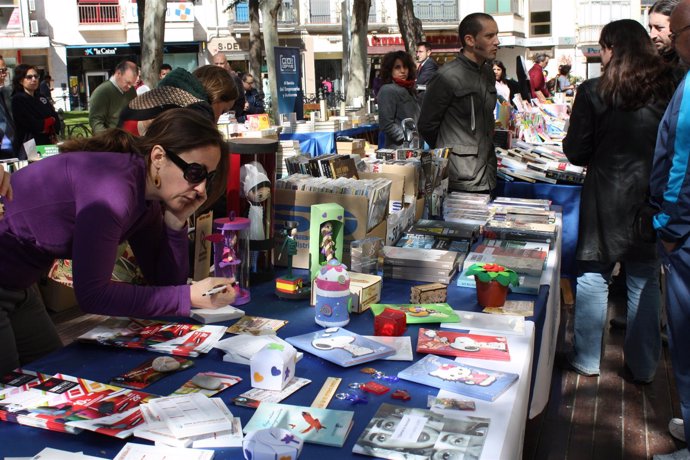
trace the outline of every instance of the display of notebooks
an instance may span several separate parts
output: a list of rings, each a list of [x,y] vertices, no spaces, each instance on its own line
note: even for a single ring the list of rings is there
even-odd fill
[[[366,338],[346,329],[334,327],[284,339],[292,345],[302,350],[344,367],[348,367],[393,355],[397,351],[393,348]]]
[[[338,447],[342,447],[348,435],[353,423],[354,412],[338,410],[288,405],[278,403],[262,402],[242,431],[246,433],[262,429],[276,427],[285,429],[300,437],[305,443],[312,443]]]
[[[168,323],[160,321],[144,320],[132,320],[117,318],[111,318],[102,323],[97,327],[78,337],[78,340],[112,346],[137,349],[144,349],[155,352],[175,355],[196,357],[201,353],[207,353],[224,334],[226,328],[222,326],[184,324],[180,323]]]
[[[506,337],[501,336],[483,335],[461,332],[448,331],[420,328],[418,333],[417,352],[458,357],[484,359],[488,360],[509,361],[510,356]]]
[[[385,266],[384,265],[383,276],[387,278],[399,279],[432,283],[442,283],[447,285],[451,283],[452,279],[457,272],[457,268],[449,270],[443,269],[423,268],[419,268],[412,270],[407,267]]]
[[[119,438],[124,438],[130,435],[135,427],[143,422],[138,405],[156,397],[147,393],[122,388],[88,380],[60,374],[56,374],[35,386],[8,396],[0,402],[0,420],[56,431],[76,434],[84,429]]]
[[[518,378],[517,374],[496,371],[478,367],[472,366],[449,359],[433,355],[428,355],[397,374],[399,378],[445,390],[462,395],[488,401],[493,401],[509,388]]]
[[[470,247],[470,242],[465,240],[454,240],[450,238],[441,236],[410,233],[406,233],[398,240],[397,247],[408,248],[435,249],[458,252],[461,253],[467,253]]]
[[[370,308],[375,317],[388,308],[402,311],[406,313],[406,321],[408,324],[427,323],[459,322],[459,317],[448,303],[432,303],[428,304],[371,304]]]
[[[451,270],[457,266],[459,253],[453,251],[449,251],[432,249],[406,248],[390,246],[384,246],[384,262],[386,265],[410,267],[417,267],[440,268]]]
[[[417,460],[436,459],[480,459],[490,424],[490,419],[470,416],[459,418],[452,418],[424,409],[398,406],[383,402],[354,445],[352,452],[386,459],[413,459]]]

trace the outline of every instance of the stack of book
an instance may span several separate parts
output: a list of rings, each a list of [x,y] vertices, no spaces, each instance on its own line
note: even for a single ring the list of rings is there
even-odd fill
[[[445,250],[384,246],[384,276],[390,278],[429,282],[437,282],[448,284],[456,273],[459,265],[464,258],[464,254],[455,251]]]
[[[491,212],[489,208],[490,195],[486,194],[478,194],[457,192],[453,192],[448,195],[444,201],[443,210],[444,220],[448,222],[482,226],[491,218]]]
[[[335,154],[327,154],[312,158],[306,155],[299,155],[284,159],[288,174],[308,174],[314,177],[318,177],[337,178],[341,177],[352,178],[358,178],[358,173],[356,163],[360,159],[359,155],[351,154],[352,155],[345,154],[341,155]]]
[[[440,249],[454,251],[466,254],[471,246],[476,240],[480,232],[480,228],[476,225],[433,220],[422,219],[413,224],[403,235],[395,246],[407,248]]]
[[[564,183],[583,184],[586,172],[584,167],[574,165],[570,163],[560,149],[554,146],[536,146],[523,142],[517,142],[516,147],[509,149],[496,148],[496,152],[498,160],[498,175],[505,180],[510,181],[517,179],[529,182]]]
[[[336,145],[338,154],[356,154],[362,157],[366,156],[365,155],[365,139],[355,139],[347,137],[338,137],[336,140]]]
[[[301,151],[299,141],[295,140],[280,140],[277,155],[277,168],[276,174],[278,178],[290,174],[301,171],[290,171],[288,164],[289,161],[294,158],[299,158],[301,155]]]
[[[475,288],[475,282],[474,277],[465,275],[465,271],[473,264],[495,263],[514,270],[519,276],[519,285],[511,288],[512,292],[530,294],[538,294],[541,279],[549,249],[549,243],[490,240],[485,241],[468,254],[463,264],[462,272],[458,277],[457,285],[461,287]]]
[[[318,121],[314,122],[314,132],[334,132],[339,130],[340,126],[340,122],[334,119],[330,119],[327,121]]]

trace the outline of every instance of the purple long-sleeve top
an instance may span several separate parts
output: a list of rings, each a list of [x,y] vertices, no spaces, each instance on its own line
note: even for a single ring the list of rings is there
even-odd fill
[[[172,230],[164,224],[160,202],[145,200],[146,164],[142,157],[127,153],[73,152],[46,158],[14,173],[11,178],[15,199],[5,203],[5,218],[0,221],[0,286],[9,289],[25,289],[35,283],[57,258],[72,259],[75,294],[82,310],[99,314],[142,317],[167,315],[188,316],[191,307],[190,287],[185,285],[189,262],[186,230]],[[118,246],[123,241],[129,241],[142,271],[151,286],[140,286],[110,281]]]

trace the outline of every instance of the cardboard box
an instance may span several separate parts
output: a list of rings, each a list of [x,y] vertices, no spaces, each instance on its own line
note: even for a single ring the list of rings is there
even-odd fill
[[[392,173],[377,173],[359,172],[358,174],[360,179],[375,179],[383,177],[392,180],[389,202],[389,207],[388,212],[393,213],[401,210],[404,202],[404,198],[405,176],[403,175]]]
[[[365,139],[355,139],[351,142],[336,142],[337,153],[342,154],[356,153],[363,152],[365,147]]]
[[[315,204],[330,203],[336,203],[344,207],[345,212],[344,233],[343,262],[349,266],[350,260],[350,241],[374,236],[386,239],[386,219],[367,232],[368,210],[368,200],[365,196],[348,195],[292,190],[277,189],[275,194],[274,209],[274,234],[279,235],[284,226],[286,221],[295,221],[299,224],[296,239],[298,243],[298,252],[293,258],[293,268],[309,269],[309,233],[311,206]],[[281,263],[286,263],[286,258],[278,259],[278,252],[282,245],[282,239],[277,239],[276,243],[274,260]]]
[[[419,178],[417,169],[413,163],[403,164],[386,164],[382,164],[380,169],[382,173],[387,173],[401,175],[405,178],[404,185],[404,191],[405,201],[411,203],[419,196]]]
[[[369,309],[369,305],[380,301],[382,284],[382,276],[349,272],[350,280],[350,291],[352,294],[352,307],[351,312],[356,313],[361,313]]]

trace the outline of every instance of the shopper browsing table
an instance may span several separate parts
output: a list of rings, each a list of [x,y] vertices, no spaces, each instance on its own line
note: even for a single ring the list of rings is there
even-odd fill
[[[208,296],[202,294],[218,284],[231,285],[232,279],[208,278],[190,286],[186,284],[188,269],[187,219],[206,202],[213,202],[222,192],[227,162],[225,142],[212,122],[188,109],[171,109],[160,115],[150,126],[145,137],[137,138],[114,128],[92,138],[69,141],[64,144],[64,153],[44,159],[14,173],[11,177],[13,200],[5,200],[5,216],[0,222],[0,350],[0,375],[48,353],[61,345],[35,284],[56,258],[72,259],[75,293],[81,309],[87,312],[110,315],[142,317],[163,316],[188,316],[191,307],[216,308],[234,302],[234,288]],[[150,286],[138,286],[110,281],[118,245],[126,239],[129,243]]]

